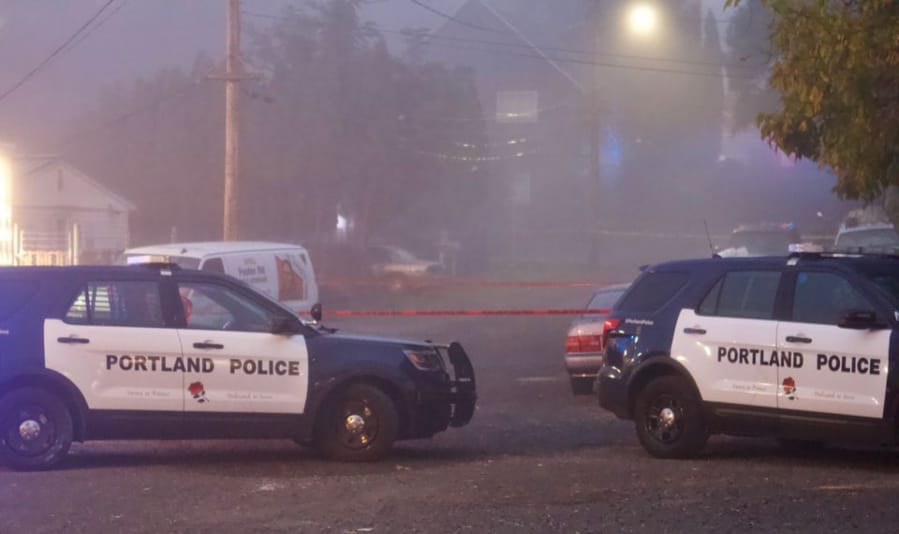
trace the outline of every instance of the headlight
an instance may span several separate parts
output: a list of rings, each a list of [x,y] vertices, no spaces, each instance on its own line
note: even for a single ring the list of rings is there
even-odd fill
[[[408,360],[418,369],[422,371],[435,371],[442,370],[444,366],[442,359],[436,350],[428,348],[423,348],[419,349],[408,349],[403,351]]]

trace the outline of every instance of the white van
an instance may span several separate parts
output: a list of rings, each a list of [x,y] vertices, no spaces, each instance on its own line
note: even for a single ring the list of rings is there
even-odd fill
[[[314,270],[307,250],[299,245],[263,242],[220,241],[216,242],[175,243],[140,247],[126,250],[123,255],[127,264],[158,262],[173,263],[183,268],[228,274],[246,283],[297,312],[305,312],[318,302],[319,295]]]

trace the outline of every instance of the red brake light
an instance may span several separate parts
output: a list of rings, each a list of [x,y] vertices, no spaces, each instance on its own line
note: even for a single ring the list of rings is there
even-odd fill
[[[621,322],[620,319],[614,318],[609,318],[604,321],[602,335],[601,343],[601,347],[604,348],[607,344],[610,332],[617,329],[620,325]]]
[[[583,352],[600,352],[603,347],[602,340],[601,336],[597,335],[590,335],[588,336],[581,336],[581,348]]]
[[[565,348],[566,353],[576,353],[599,352],[602,350],[602,339],[600,335],[585,335],[577,336],[576,335],[566,337]]]

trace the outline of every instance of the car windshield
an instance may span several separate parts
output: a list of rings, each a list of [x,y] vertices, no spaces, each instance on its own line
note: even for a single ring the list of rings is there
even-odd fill
[[[860,230],[843,233],[837,237],[835,247],[838,249],[860,248],[868,250],[873,249],[886,249],[899,248],[899,236],[894,229],[883,228],[882,229]]]
[[[391,260],[395,262],[415,262],[419,260],[416,257],[408,251],[403,249],[395,248],[390,249]]]

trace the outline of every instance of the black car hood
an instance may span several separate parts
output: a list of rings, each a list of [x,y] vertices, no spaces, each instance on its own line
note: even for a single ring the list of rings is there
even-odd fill
[[[392,345],[400,347],[429,347],[434,345],[425,341],[362,334],[356,334],[348,332],[339,331],[332,333],[323,333],[323,335],[333,340],[364,343],[371,344]]]

